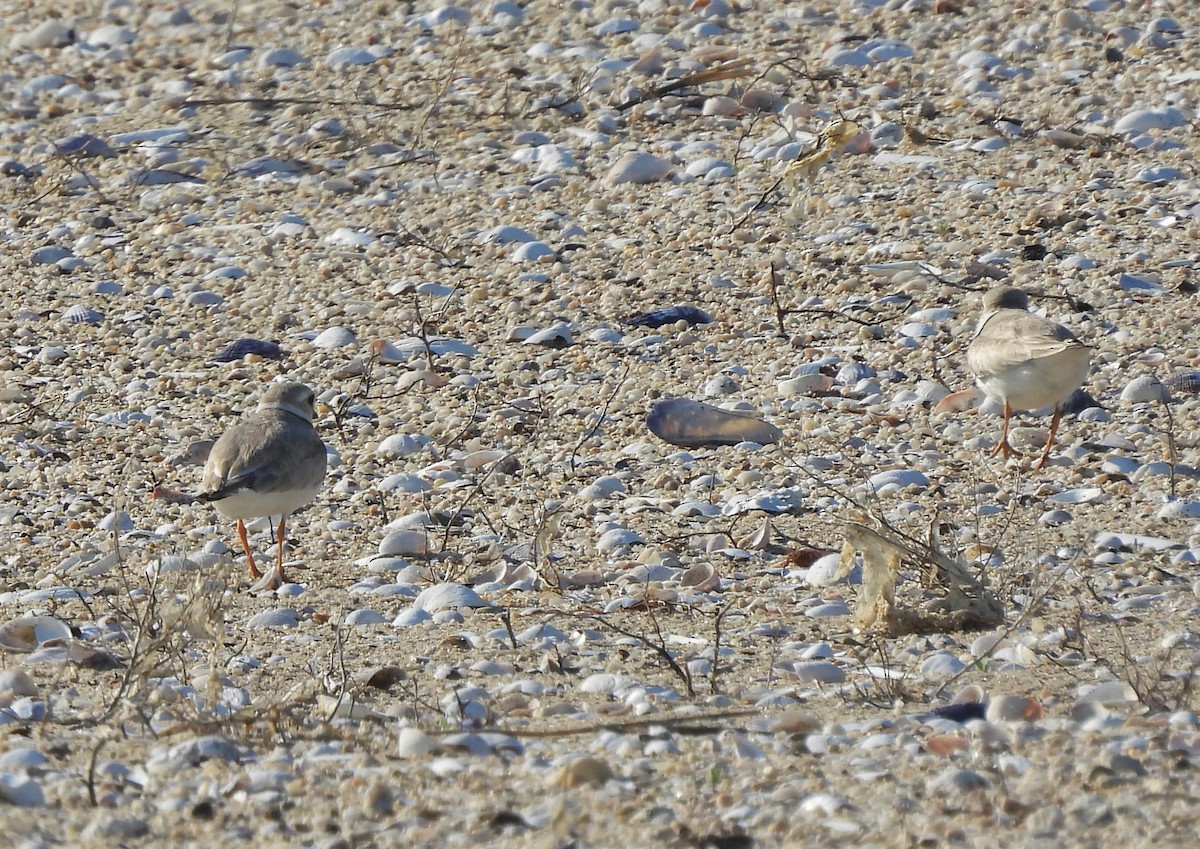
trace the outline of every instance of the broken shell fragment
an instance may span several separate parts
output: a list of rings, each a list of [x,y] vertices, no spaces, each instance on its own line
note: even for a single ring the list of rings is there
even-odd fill
[[[0,627],[0,650],[23,652],[32,652],[51,640],[69,640],[72,636],[69,626],[60,620],[49,616],[28,616],[11,620]]]

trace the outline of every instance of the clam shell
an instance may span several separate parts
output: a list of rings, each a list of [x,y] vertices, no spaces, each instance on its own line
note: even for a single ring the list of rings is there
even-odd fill
[[[523,340],[523,344],[530,345],[539,345],[551,348],[563,348],[571,346],[574,342],[569,325],[561,323],[550,327],[537,331]]]
[[[414,600],[412,604],[412,609],[432,613],[443,610],[464,607],[480,608],[491,606],[473,590],[463,585],[451,582],[431,586],[422,591]]]
[[[53,640],[69,640],[72,636],[70,628],[61,620],[48,616],[28,616],[11,620],[0,627],[0,650],[23,652],[32,652],[47,642]]]
[[[660,181],[669,178],[673,172],[673,166],[669,161],[644,151],[632,151],[626,154],[611,167],[604,179],[608,185],[618,185],[627,183],[644,184]]]
[[[354,333],[344,327],[334,326],[326,329],[317,335],[312,342],[315,348],[334,349],[357,344],[357,339]]]
[[[298,613],[293,608],[276,608],[262,611],[249,618],[246,623],[247,627],[252,629],[271,628],[279,627],[284,628],[295,628],[301,623]]]
[[[668,443],[683,447],[696,447],[718,445],[732,445],[747,441],[768,444],[776,442],[783,436],[780,429],[747,413],[731,411],[688,399],[674,398],[657,401],[653,406],[647,418],[647,425],[651,432]]]
[[[430,545],[427,534],[422,530],[401,529],[387,534],[380,543],[379,550],[380,556],[407,556],[428,554]]]

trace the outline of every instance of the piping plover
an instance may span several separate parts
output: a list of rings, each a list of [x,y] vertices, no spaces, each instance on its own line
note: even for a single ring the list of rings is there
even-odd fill
[[[285,582],[283,570],[283,549],[286,518],[289,514],[310,502],[320,490],[326,471],[326,450],[313,425],[315,398],[313,390],[303,384],[279,381],[270,385],[263,394],[256,409],[226,431],[214,444],[206,462],[200,490],[194,500],[211,502],[223,516],[236,519],[239,538],[247,557],[251,575],[259,580],[254,589],[273,589]],[[244,519],[280,516],[277,530],[278,558],[275,566],[264,575],[256,566],[247,538]]]
[[[968,366],[985,394],[1002,405],[1004,418],[1000,442],[991,453],[1007,457],[1015,453],[1008,441],[1009,424],[1014,411],[1053,407],[1054,411],[1046,444],[1036,468],[1045,466],[1061,417],[1061,405],[1082,383],[1088,372],[1092,348],[1083,344],[1064,325],[1028,312],[1028,296],[1017,288],[999,287],[984,295],[981,319],[967,353]]]

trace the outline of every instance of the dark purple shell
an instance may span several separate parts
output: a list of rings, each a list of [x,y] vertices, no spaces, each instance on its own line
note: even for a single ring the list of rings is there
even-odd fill
[[[651,328],[657,328],[667,324],[672,324],[682,320],[691,325],[712,323],[715,319],[710,314],[696,307],[688,305],[678,305],[658,309],[637,315],[627,320],[628,324],[632,326],[643,326]]]
[[[1183,392],[1195,393],[1200,392],[1200,371],[1187,371],[1174,374],[1167,378],[1164,382],[1169,388]]]
[[[218,350],[212,358],[213,362],[221,363],[239,360],[250,354],[255,354],[268,359],[277,359],[283,356],[283,350],[275,343],[247,337],[230,342]]]
[[[82,133],[54,141],[54,145],[57,153],[64,156],[72,156],[81,158],[102,157],[112,157],[117,154],[104,139],[86,133]]]
[[[955,722],[964,724],[969,721],[985,718],[987,705],[983,703],[971,702],[969,703],[954,703],[934,708],[929,713],[935,716]]]

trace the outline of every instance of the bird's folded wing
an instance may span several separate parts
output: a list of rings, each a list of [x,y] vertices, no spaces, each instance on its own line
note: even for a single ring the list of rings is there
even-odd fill
[[[968,349],[968,365],[975,374],[997,373],[1032,361],[1057,355],[1071,348],[1086,348],[1066,327],[1052,322],[1007,321],[1005,316],[998,316],[985,326],[984,331]],[[1017,318],[1027,318],[1029,314],[1023,313]]]

